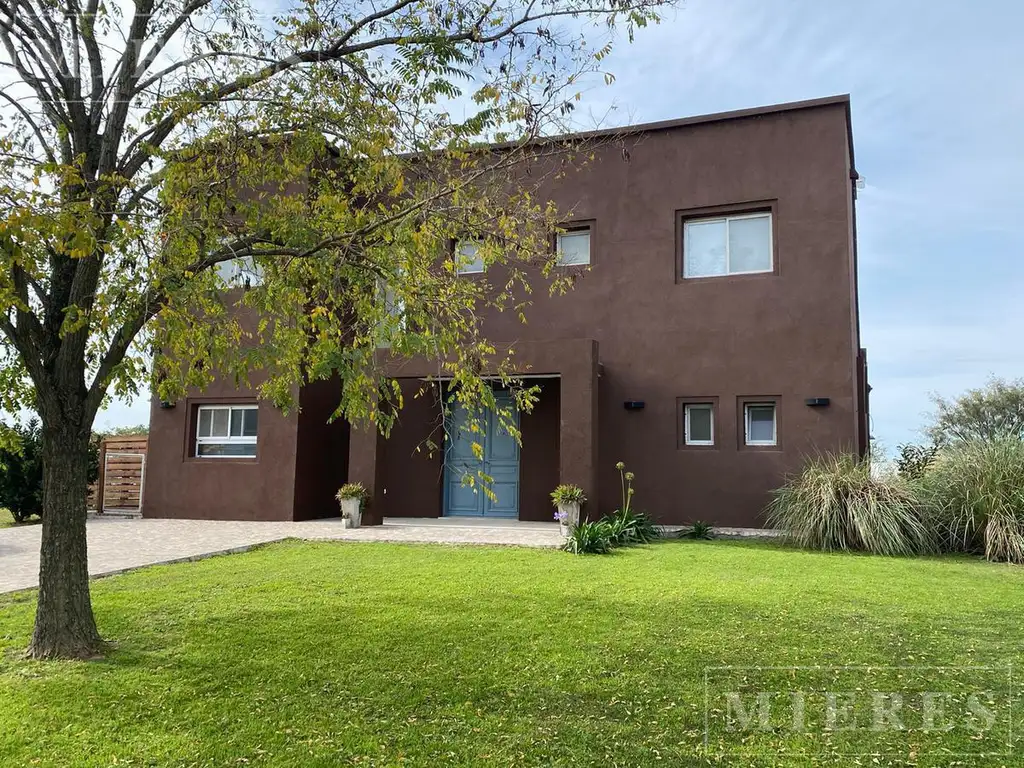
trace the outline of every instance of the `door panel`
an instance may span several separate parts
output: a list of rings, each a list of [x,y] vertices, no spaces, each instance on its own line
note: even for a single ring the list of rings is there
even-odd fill
[[[471,432],[468,425],[469,415],[461,406],[455,406],[446,426],[446,437],[450,441],[445,465],[444,488],[444,516],[487,516],[513,518],[518,517],[519,479],[519,447],[514,438],[501,428],[499,418],[490,410],[480,420],[485,433]],[[493,478],[491,489],[497,497],[494,501],[479,488],[478,471]],[[512,397],[506,393],[496,393],[496,399],[500,408],[512,407]],[[472,446],[474,440],[483,447],[483,460],[478,460],[473,453]],[[475,478],[476,487],[465,486],[461,480],[467,474]]]

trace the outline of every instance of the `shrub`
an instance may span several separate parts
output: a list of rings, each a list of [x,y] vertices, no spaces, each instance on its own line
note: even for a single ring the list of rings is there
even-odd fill
[[[973,441],[944,450],[922,479],[922,488],[932,522],[939,534],[940,546],[949,551],[983,552],[988,560],[1024,563],[1024,442],[1016,438],[1004,438],[990,441]]]
[[[710,540],[714,538],[714,531],[713,526],[709,523],[697,520],[679,532],[680,538],[687,538],[701,540]]]
[[[820,456],[809,461],[803,470],[775,492],[767,510],[767,521],[770,526],[781,529],[791,541],[803,547],[828,551],[841,550],[861,550],[889,556],[917,554],[933,550],[933,538],[924,518],[920,502],[911,485],[895,475],[873,477],[869,462],[848,454]]]
[[[902,444],[897,447],[899,454],[896,459],[896,468],[899,475],[909,480],[920,479],[928,468],[934,463],[938,453],[938,449],[936,445],[925,446],[913,444]]]
[[[24,522],[34,515],[41,515],[43,496],[43,472],[41,434],[41,428],[38,420],[32,419],[24,426],[18,425],[11,427],[13,440],[10,447],[0,448],[0,507],[6,507],[16,522]]]
[[[606,518],[595,522],[587,521],[581,522],[573,527],[563,545],[563,549],[568,552],[579,555],[586,554],[607,554],[613,549],[612,532]]]
[[[636,513],[628,509],[617,511],[610,516],[602,519],[609,525],[613,546],[622,546],[631,544],[648,543],[661,537],[661,531],[645,513]]]
[[[551,494],[551,498],[554,505],[569,504],[577,504],[582,506],[586,501],[586,497],[582,488],[575,485],[567,484],[562,484],[557,486]]]

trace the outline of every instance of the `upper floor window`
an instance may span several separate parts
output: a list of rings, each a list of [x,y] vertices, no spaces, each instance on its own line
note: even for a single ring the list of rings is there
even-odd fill
[[[195,456],[200,457],[255,457],[258,428],[258,405],[205,405],[198,408]]]
[[[475,241],[468,240],[461,241],[457,244],[455,256],[457,274],[478,274],[484,272],[484,265],[479,243]]]
[[[769,272],[773,271],[773,253],[771,212],[686,220],[683,225],[683,278],[694,278]]]
[[[228,286],[235,287],[241,286],[248,287],[259,285],[263,282],[263,270],[250,256],[218,262],[215,268],[218,275]]]
[[[589,226],[572,229],[557,235],[557,242],[558,262],[559,266],[590,265],[591,231]]]

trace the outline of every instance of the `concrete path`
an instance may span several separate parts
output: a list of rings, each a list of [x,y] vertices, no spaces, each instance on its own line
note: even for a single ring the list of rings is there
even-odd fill
[[[373,541],[508,545],[539,547],[557,547],[562,542],[557,523],[541,523],[463,519],[415,519],[387,518],[384,525],[345,530],[340,519],[300,522],[262,522],[93,518],[88,521],[89,571],[92,576],[110,575],[148,565],[191,560],[212,555],[245,550],[259,544],[287,539]],[[37,587],[41,525],[0,528],[0,593]]]

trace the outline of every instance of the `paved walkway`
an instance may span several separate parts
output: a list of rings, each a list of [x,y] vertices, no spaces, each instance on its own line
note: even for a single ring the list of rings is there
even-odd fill
[[[481,544],[556,547],[562,542],[557,523],[457,519],[413,519],[387,518],[384,525],[345,530],[340,519],[300,522],[261,522],[93,518],[88,521],[89,569],[91,576],[110,575],[147,565],[191,560],[214,554],[243,551],[256,545],[285,539],[414,542],[460,544]],[[41,525],[0,528],[0,593],[37,587]]]

